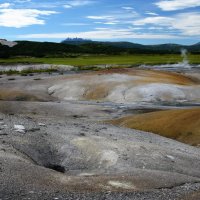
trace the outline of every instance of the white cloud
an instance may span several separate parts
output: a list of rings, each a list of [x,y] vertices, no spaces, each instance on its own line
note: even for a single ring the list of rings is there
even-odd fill
[[[103,15],[105,16],[88,16],[85,18],[96,20],[111,20],[115,18],[113,16],[109,16]]]
[[[157,27],[164,27],[167,29],[175,30],[179,31],[181,35],[190,36],[200,36],[200,13],[193,12],[191,13],[183,13],[179,14],[169,17],[160,17],[162,16],[156,17],[148,17],[143,19],[137,20],[135,20],[133,24],[142,26],[143,25],[152,24],[156,26]]]
[[[62,7],[67,8],[72,8],[72,6],[70,5],[65,5]]]
[[[16,0],[13,2],[18,3],[24,3],[31,2],[31,0]]]
[[[104,22],[97,21],[93,23],[97,24],[102,24]]]
[[[129,29],[134,30],[142,30],[144,28],[138,27],[133,27],[129,26]]]
[[[146,12],[145,14],[154,16],[158,16],[158,14],[153,12]]]
[[[133,24],[138,26],[138,25],[142,26],[140,25],[152,24],[160,26],[167,26],[171,25],[171,24],[173,20],[173,18],[169,17],[165,17],[159,16],[157,17],[149,17],[142,19],[139,20],[135,20]]]
[[[64,23],[61,25],[68,26],[85,26],[90,24],[84,23]]]
[[[109,25],[115,25],[119,22],[112,21],[108,22],[110,21],[106,22],[105,22],[102,24]]]
[[[163,30],[163,27],[149,27],[146,29],[153,30]]]
[[[126,24],[132,24],[133,20],[137,18],[139,15],[135,10],[134,12],[134,8],[126,6],[123,7],[122,6],[120,10],[110,10],[109,12],[98,15],[94,15],[86,16],[86,18],[92,20],[96,20],[93,22],[97,24],[112,25],[121,26]]]
[[[109,21],[104,22],[106,21],[102,22],[93,22],[96,24],[102,24],[111,25],[115,25],[120,23],[120,21],[114,20],[109,20],[111,21],[107,20]]]
[[[0,8],[8,8],[13,4],[7,3],[2,3],[4,4],[0,4]]]
[[[138,15],[139,14],[134,11],[130,12],[132,13],[122,12],[115,12],[109,13],[112,15],[105,15],[89,16],[85,17],[92,20],[99,20],[96,22],[93,23],[99,24],[114,25],[131,24],[132,24],[133,21]]]
[[[73,6],[83,6],[88,5],[94,3],[94,1],[88,0],[72,0],[74,1],[69,1],[69,4]]]
[[[122,7],[122,9],[127,10],[134,10],[134,8],[132,7]]]
[[[161,1],[154,4],[156,5],[160,8],[165,11],[172,11],[184,9],[189,8],[196,7],[200,6],[200,0],[185,0],[187,1],[179,0],[165,0]]]
[[[89,5],[95,3],[95,1],[87,0],[74,0],[72,1],[67,1],[65,5],[64,4],[64,8],[69,8],[83,6]]]
[[[48,11],[33,9],[0,9],[0,26],[8,27],[12,27],[19,28],[28,26],[33,25],[40,25],[45,24],[45,21],[42,19],[40,19],[40,16],[46,16],[58,13],[54,11]]]
[[[200,36],[200,13],[182,13],[177,16],[177,19],[175,18],[172,24],[172,27],[181,31],[184,35],[195,36]]]
[[[95,39],[99,40],[112,39],[136,39],[134,38],[143,39],[164,39],[162,38],[170,39],[181,38],[179,37],[174,35],[152,34],[138,34],[129,29],[116,29],[100,28],[93,31],[82,32],[72,33],[55,33],[37,34],[19,35],[18,38],[29,39],[43,39],[41,38],[50,39],[63,39],[69,37],[79,37],[87,39]]]

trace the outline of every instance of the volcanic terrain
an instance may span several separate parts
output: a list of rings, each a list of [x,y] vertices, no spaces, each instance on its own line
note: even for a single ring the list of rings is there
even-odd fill
[[[173,72],[135,68],[115,69],[96,71],[76,72],[33,74],[27,76],[13,75],[2,75],[0,81],[0,199],[85,199],[90,200],[101,199],[115,200],[142,199],[155,200],[184,199],[200,199],[200,151],[198,147],[200,143],[200,112],[199,108],[200,98],[200,78],[198,69],[178,70]]]

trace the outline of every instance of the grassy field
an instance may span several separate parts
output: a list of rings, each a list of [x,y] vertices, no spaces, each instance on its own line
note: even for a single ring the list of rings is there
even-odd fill
[[[4,59],[0,59],[0,64],[11,63],[36,63],[55,64],[61,64],[77,66],[95,65],[98,64],[125,64],[130,65],[151,64],[158,64],[177,63],[182,61],[182,57],[179,55],[170,54],[172,55],[128,55],[108,56],[90,56],[86,57],[86,56],[82,57],[72,58],[16,58]],[[189,55],[189,59],[190,63],[195,64],[200,63],[200,56],[198,55]]]

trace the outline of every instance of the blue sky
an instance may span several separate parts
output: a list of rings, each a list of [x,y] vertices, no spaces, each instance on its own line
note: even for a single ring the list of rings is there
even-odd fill
[[[128,41],[137,43],[148,44],[171,43],[192,44],[200,41],[200,0],[122,0],[47,0],[0,0],[0,38],[4,38],[8,40],[23,40],[46,41],[52,41],[59,42],[68,37],[76,37],[87,38],[100,41]]]

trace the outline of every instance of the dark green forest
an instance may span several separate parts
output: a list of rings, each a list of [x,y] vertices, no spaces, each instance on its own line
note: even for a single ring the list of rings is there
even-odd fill
[[[174,44],[152,45],[144,45],[136,44],[128,42],[101,42],[89,41],[83,42],[63,41],[62,43],[44,42],[21,41],[17,41],[18,44],[13,47],[9,47],[4,45],[0,45],[0,58],[23,57],[76,57],[80,55],[86,54],[97,55],[112,55],[135,54],[180,54],[181,49],[187,49],[189,53],[194,54],[200,54],[200,43],[194,45],[188,46],[178,45]]]

